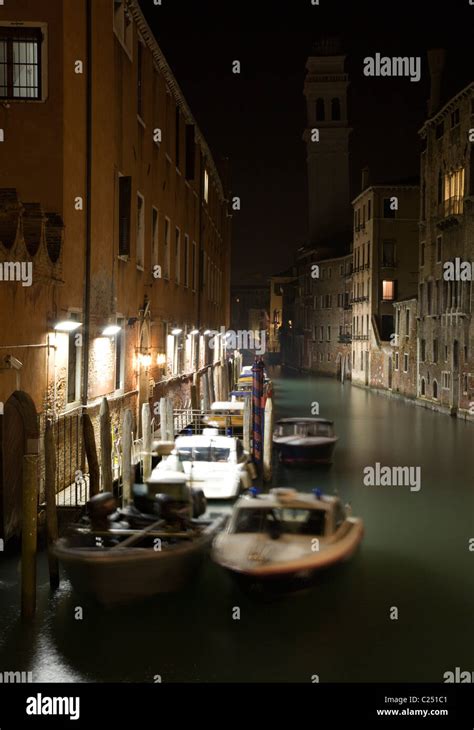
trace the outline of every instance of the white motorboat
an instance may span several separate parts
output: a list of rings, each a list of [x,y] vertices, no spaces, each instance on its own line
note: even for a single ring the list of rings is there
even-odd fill
[[[217,429],[206,429],[206,433],[195,435],[177,437],[174,451],[154,468],[153,474],[158,474],[165,470],[184,471],[188,480],[188,485],[202,489],[207,499],[232,499],[238,496],[241,491],[251,486],[251,479],[249,465],[249,454],[245,452],[241,441],[237,437],[217,435]]]
[[[338,497],[322,495],[318,490],[311,494],[281,488],[270,490],[269,494],[256,495],[256,490],[250,490],[253,494],[242,496],[234,506],[231,518],[225,530],[217,535],[214,541],[212,553],[213,560],[235,576],[247,583],[271,583],[291,587],[299,587],[310,582],[321,569],[350,558],[360,543],[364,532],[362,519],[350,516],[350,507],[344,507]]]
[[[311,418],[283,418],[277,422],[273,436],[273,442],[278,451],[280,461],[285,464],[300,464],[305,465],[322,463],[329,465],[332,461],[332,456],[338,439],[334,432],[333,421],[321,418]]]

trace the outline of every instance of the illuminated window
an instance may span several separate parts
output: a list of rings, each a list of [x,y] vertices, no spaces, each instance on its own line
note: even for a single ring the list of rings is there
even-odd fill
[[[205,168],[204,173],[204,200],[207,204],[209,201],[209,176],[207,171]]]
[[[460,168],[460,169],[446,173],[444,177],[444,216],[462,214],[463,210],[464,184],[464,168]]]
[[[393,301],[395,297],[395,282],[392,280],[383,280],[382,285],[382,299],[385,301]]]

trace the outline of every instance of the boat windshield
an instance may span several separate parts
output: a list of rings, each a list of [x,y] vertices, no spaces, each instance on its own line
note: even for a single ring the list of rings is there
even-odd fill
[[[319,509],[273,508],[240,508],[237,515],[234,529],[235,533],[251,533],[268,531],[272,532],[276,527],[280,534],[307,535],[314,535],[323,536],[325,532],[325,511]]]
[[[309,423],[307,424],[297,424],[295,427],[295,434],[299,436],[318,437],[329,437],[333,436],[333,429],[331,424],[323,423]]]
[[[226,462],[229,460],[230,452],[230,448],[222,448],[213,446],[211,447],[203,447],[181,446],[178,451],[179,459],[182,461],[193,461],[216,462]]]

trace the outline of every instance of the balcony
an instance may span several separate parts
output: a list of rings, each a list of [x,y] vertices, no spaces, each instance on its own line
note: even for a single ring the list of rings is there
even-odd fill
[[[462,196],[452,196],[441,203],[438,207],[438,217],[437,226],[442,229],[459,223],[459,218],[463,213],[463,207],[464,201]]]
[[[368,335],[360,334],[357,333],[351,336],[353,340],[366,341],[370,338],[369,337]]]
[[[361,297],[356,297],[352,299],[352,302],[355,303],[359,303],[364,302],[369,300],[369,297],[367,296],[359,296]]]

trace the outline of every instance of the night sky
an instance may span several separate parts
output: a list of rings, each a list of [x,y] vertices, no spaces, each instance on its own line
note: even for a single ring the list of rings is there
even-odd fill
[[[155,6],[152,0],[139,0],[149,22],[218,164],[220,157],[230,158],[233,194],[241,197],[242,210],[233,215],[232,279],[236,283],[248,283],[284,270],[292,263],[295,250],[307,241],[307,202],[305,146],[301,137],[307,120],[303,92],[306,60],[316,40],[330,35],[341,38],[350,80],[349,117],[351,128],[351,168],[352,198],[360,192],[360,170],[365,164],[370,167],[371,183],[383,183],[419,175],[419,139],[417,133],[426,117],[430,81],[425,50],[441,46],[447,50],[445,88],[453,94],[474,79],[474,54],[473,50],[474,6],[468,0],[392,2],[362,2],[343,0],[320,0],[320,6],[312,6],[311,0],[270,1],[213,0],[162,0],[162,6]],[[422,77],[416,84],[407,78],[368,78],[363,75],[363,58],[378,53],[389,56],[422,56]],[[232,74],[232,61],[241,61],[241,75]]]

